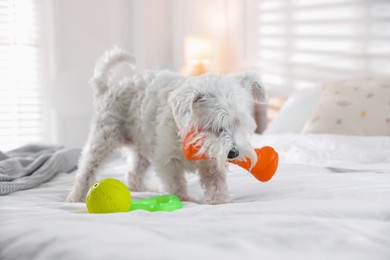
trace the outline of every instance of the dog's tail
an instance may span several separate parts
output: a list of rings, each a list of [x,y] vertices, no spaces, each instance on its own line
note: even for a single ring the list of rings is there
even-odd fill
[[[136,61],[134,57],[125,51],[117,47],[115,47],[107,51],[106,51],[97,63],[94,70],[94,74],[90,81],[90,84],[93,85],[98,93],[96,94],[102,94],[107,90],[108,86],[108,82],[110,78],[110,71],[114,66],[123,62],[127,63],[133,71],[135,68]]]

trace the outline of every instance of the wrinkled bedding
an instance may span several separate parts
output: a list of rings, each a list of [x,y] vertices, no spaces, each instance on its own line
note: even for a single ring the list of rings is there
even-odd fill
[[[278,136],[254,136],[254,146],[272,145],[280,154],[280,169],[269,183],[261,183],[238,167],[231,165],[227,180],[234,203],[214,206],[185,202],[183,209],[172,212],[155,212],[138,211],[116,214],[88,214],[83,203],[72,204],[63,202],[72,185],[74,174],[60,174],[48,182],[36,188],[0,197],[0,259],[220,259],[390,259],[390,137],[363,137],[320,135],[282,135]],[[120,159],[108,163],[100,177],[115,177],[123,181],[125,166]],[[203,195],[196,175],[188,175],[189,193],[199,200]],[[132,192],[133,198],[138,199],[158,195],[154,192]]]

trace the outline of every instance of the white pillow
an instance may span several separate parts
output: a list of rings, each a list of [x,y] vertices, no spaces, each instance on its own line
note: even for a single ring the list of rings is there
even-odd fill
[[[350,135],[381,135],[390,136],[390,78],[373,78],[362,78],[336,82],[328,84],[323,87],[320,101],[318,107],[304,128],[303,133],[324,133]]]
[[[294,133],[300,133],[309,118],[314,111],[319,101],[321,92],[321,87],[314,87],[312,88],[306,88],[298,90],[290,97],[288,99],[274,119],[265,131],[264,134],[271,134]]]

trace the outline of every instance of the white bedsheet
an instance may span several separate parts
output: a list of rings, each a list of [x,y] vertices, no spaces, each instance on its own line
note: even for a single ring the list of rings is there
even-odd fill
[[[63,202],[71,186],[75,174],[61,174],[37,188],[0,197],[0,259],[198,259],[377,259],[390,260],[390,137],[346,137],[326,135],[288,136],[257,136],[253,139],[257,146],[272,145],[280,152],[281,161],[279,171],[269,183],[261,183],[237,167],[231,167],[233,173],[229,173],[228,182],[234,203],[214,206],[185,203],[183,209],[168,213],[164,212],[151,213],[143,211],[115,214],[86,214],[85,204],[72,204]],[[122,180],[124,167],[116,164],[110,164],[101,177],[116,177]],[[192,196],[200,198],[202,193],[196,176],[189,176],[189,189]],[[157,193],[133,193],[134,199],[149,197]]]

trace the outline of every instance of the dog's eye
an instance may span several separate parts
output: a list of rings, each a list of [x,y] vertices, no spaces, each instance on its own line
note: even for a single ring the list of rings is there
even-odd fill
[[[218,130],[218,134],[220,134],[225,130],[223,128],[219,128]]]
[[[196,95],[193,102],[195,103],[203,100],[204,98],[204,94],[199,93],[199,94]]]

